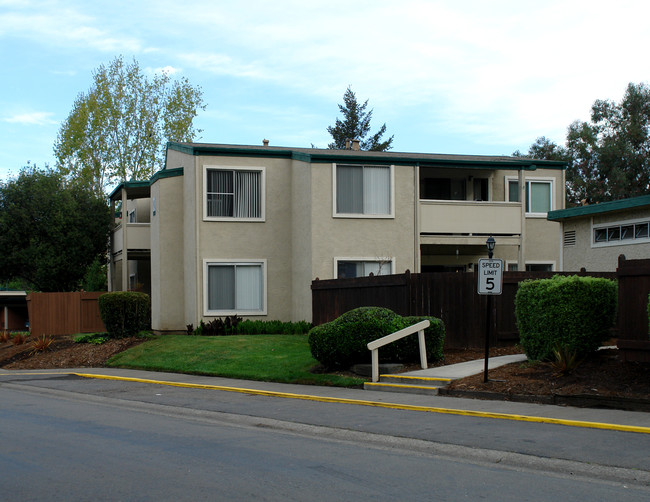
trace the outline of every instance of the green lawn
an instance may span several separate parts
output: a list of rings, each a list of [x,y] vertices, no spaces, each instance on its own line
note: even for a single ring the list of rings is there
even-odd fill
[[[244,335],[209,337],[177,335],[165,335],[131,348],[111,358],[107,365],[114,367],[195,374],[287,383],[325,385],[349,387],[359,386],[363,384],[364,379],[344,376],[331,373],[313,373],[309,371],[320,364],[311,356],[306,335]]]

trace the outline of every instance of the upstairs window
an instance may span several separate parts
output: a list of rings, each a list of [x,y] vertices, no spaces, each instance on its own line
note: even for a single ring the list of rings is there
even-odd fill
[[[389,275],[393,273],[393,259],[381,260],[374,260],[338,259],[335,260],[337,278],[352,278],[369,276],[371,274],[375,276],[382,275]]]
[[[206,196],[205,215],[206,219],[225,220],[229,219],[250,220],[263,220],[264,216],[263,198],[264,188],[264,170],[218,169],[206,168],[205,182],[206,188]]]
[[[336,165],[335,170],[335,215],[339,216],[358,215],[374,217],[392,217],[392,168],[383,166],[364,166]]]
[[[552,209],[552,200],[553,180],[526,180],[525,206],[526,214],[544,216]],[[507,179],[507,200],[510,202],[519,202],[519,184],[517,179]]]

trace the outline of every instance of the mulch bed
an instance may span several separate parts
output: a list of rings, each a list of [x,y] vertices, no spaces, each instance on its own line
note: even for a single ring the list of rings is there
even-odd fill
[[[134,337],[110,340],[102,344],[80,343],[75,343],[69,335],[55,335],[49,349],[43,352],[33,353],[33,347],[29,337],[23,345],[15,345],[11,342],[0,344],[0,367],[7,369],[41,369],[64,368],[103,367],[110,357],[133,346],[143,343],[146,339]]]

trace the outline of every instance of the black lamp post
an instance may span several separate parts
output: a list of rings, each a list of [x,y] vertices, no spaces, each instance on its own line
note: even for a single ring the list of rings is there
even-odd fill
[[[493,307],[492,298],[490,294],[487,299],[486,333],[485,342],[484,369],[484,376],[483,381],[484,383],[488,382],[488,371],[489,349],[489,341],[492,325],[492,311]],[[492,235],[486,240],[486,244],[488,251],[488,258],[492,259],[496,242]]]
[[[488,251],[488,258],[491,259],[493,258],[493,252],[496,244],[495,239],[491,236],[487,239],[486,244]]]

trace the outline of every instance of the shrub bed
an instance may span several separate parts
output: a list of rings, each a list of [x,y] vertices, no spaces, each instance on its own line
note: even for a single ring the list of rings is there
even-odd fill
[[[367,343],[426,319],[430,320],[431,326],[425,330],[427,357],[430,361],[440,360],[443,356],[442,349],[444,342],[444,325],[439,319],[432,317],[402,317],[388,309],[376,307],[361,307],[348,312],[333,321],[315,327],[310,330],[308,339],[312,356],[326,367],[336,369],[347,368],[355,364],[370,362],[370,352],[367,347]],[[411,335],[379,349],[380,362],[419,362],[419,345],[416,335]]]
[[[130,292],[113,292],[104,294],[99,297],[98,302],[101,317],[110,338],[120,338],[133,336],[142,331],[150,329],[151,319],[151,304],[149,295],[142,293],[128,291]]]
[[[602,342],[610,338],[610,328],[615,324],[617,304],[617,285],[615,281],[600,278],[571,276],[556,276],[550,279],[523,281],[519,286],[515,300],[515,312],[520,335],[520,342],[528,358],[532,360],[548,360],[552,358],[554,349],[561,347],[582,356],[597,349]]]

